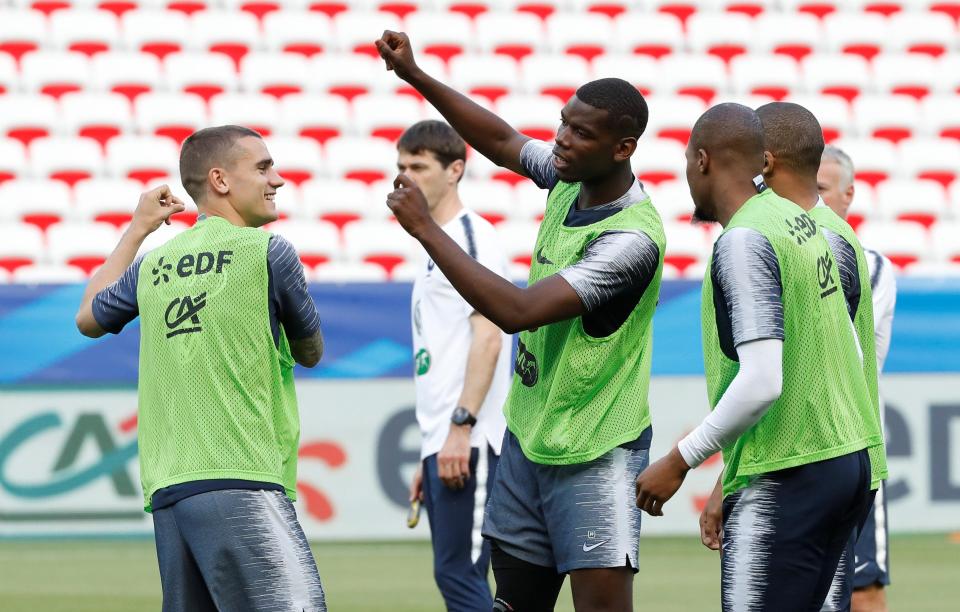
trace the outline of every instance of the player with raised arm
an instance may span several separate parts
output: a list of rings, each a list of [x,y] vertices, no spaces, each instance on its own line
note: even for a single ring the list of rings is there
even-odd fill
[[[656,516],[680,486],[687,471],[722,449],[725,463],[723,478],[722,606],[723,610],[817,610],[826,596],[845,544],[871,499],[868,448],[881,442],[875,411],[864,377],[857,344],[829,244],[805,210],[769,190],[763,182],[764,145],[761,121],[753,110],[737,104],[722,104],[709,109],[695,124],[686,152],[688,181],[698,220],[718,221],[725,228],[716,242],[703,284],[702,317],[704,360],[711,414],[665,457],[653,464],[637,478],[637,505]]]
[[[195,226],[141,257],[134,258],[144,239],[184,206],[164,186],[144,194],[117,248],[89,282],[76,319],[81,333],[91,337],[120,332],[127,323],[140,316],[138,442],[145,511],[152,512],[165,612],[220,610],[325,610],[325,599],[317,568],[291,502],[295,498],[299,421],[293,374],[294,361],[313,368],[324,351],[319,316],[307,289],[299,257],[288,241],[257,228],[278,218],[274,194],[284,184],[259,133],[237,125],[200,129],[184,141],[180,156],[180,172],[185,189],[202,214]]]
[[[416,391],[416,415],[422,433],[421,463],[411,484],[411,501],[422,499],[428,512],[434,557],[434,577],[449,610],[489,612],[493,601],[488,582],[489,546],[480,535],[485,504],[495,474],[505,428],[502,406],[509,390],[511,338],[468,305],[430,259],[423,264],[414,282],[411,304]],[[462,204],[457,186],[464,173],[467,145],[448,124],[429,119],[410,126],[398,140],[398,170],[416,183],[427,199],[431,217],[464,250],[487,268],[505,277],[506,260],[492,224]]]
[[[480,265],[432,220],[424,196],[407,177],[399,176],[387,202],[404,228],[423,245],[433,262],[474,309],[507,332],[520,332],[514,379],[505,408],[507,431],[482,533],[492,544],[492,562],[497,589],[493,610],[535,612],[553,609],[565,574],[569,573],[576,610],[632,610],[632,584],[637,565],[640,512],[632,503],[632,482],[647,464],[651,434],[648,402],[653,312],[658,298],[664,248],[662,222],[630,168],[630,158],[647,123],[646,103],[634,87],[620,79],[601,79],[583,85],[561,110],[560,125],[553,146],[524,137],[496,116],[424,73],[416,64],[406,35],[387,31],[375,44],[388,67],[423,95],[472,147],[499,165],[529,177],[549,194],[527,287],[521,289]]]

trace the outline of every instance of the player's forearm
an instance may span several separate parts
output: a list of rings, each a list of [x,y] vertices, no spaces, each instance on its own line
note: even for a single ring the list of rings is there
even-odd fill
[[[740,369],[714,409],[700,425],[678,443],[678,449],[689,466],[695,467],[726,446],[732,443],[763,416],[771,404],[779,398],[782,388],[782,341],[773,339],[748,342],[737,347]]]
[[[90,280],[87,285],[76,318],[77,328],[85,335],[91,337],[98,337],[106,333],[98,325],[93,315],[92,305],[95,297],[102,290],[117,281],[134,260],[138,251],[144,240],[149,233],[131,224],[124,233],[114,250]]]
[[[457,404],[466,408],[474,417],[479,413],[493,380],[502,344],[500,330],[485,320],[485,326],[474,326],[474,333],[468,354],[463,388]]]
[[[504,331],[511,334],[579,316],[585,311],[579,297],[568,283],[556,274],[527,288],[522,289],[484,267],[466,253],[440,228],[434,224],[416,237],[459,294],[478,312]]]
[[[507,123],[499,117],[450,87],[420,70],[412,74],[407,81],[433,105],[464,140],[481,154],[500,166],[508,168],[517,172],[522,172],[519,165],[519,155],[509,155],[507,150],[509,142],[524,138]]]

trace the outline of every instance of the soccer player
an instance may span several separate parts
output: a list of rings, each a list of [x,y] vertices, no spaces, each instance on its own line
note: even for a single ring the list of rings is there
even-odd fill
[[[184,206],[165,185],[143,195],[119,244],[87,286],[77,317],[79,331],[92,338],[119,331],[140,315],[139,420],[139,459],[145,511],[152,512],[165,612],[217,610],[325,610],[325,599],[317,568],[291,502],[295,496],[299,422],[293,375],[294,361],[310,368],[319,362],[323,348],[319,317],[307,290],[299,257],[287,240],[256,228],[277,219],[274,194],[284,183],[258,133],[236,125],[202,129],[183,141],[180,157],[181,182],[202,215],[195,226],[141,257],[134,257],[145,238]]]
[[[388,67],[418,90],[476,150],[498,164],[530,178],[549,193],[527,288],[519,288],[477,262],[432,220],[424,196],[410,179],[399,175],[387,202],[404,228],[419,241],[456,290],[478,312],[508,333],[520,332],[513,383],[505,408],[507,430],[482,532],[490,541],[497,590],[493,610],[535,612],[553,609],[565,574],[570,574],[575,609],[631,611],[633,575],[636,571],[641,512],[632,503],[632,482],[647,464],[651,434],[648,404],[653,312],[658,298],[665,242],[660,218],[631,170],[629,160],[647,123],[646,103],[634,87],[620,79],[601,79],[581,86],[560,112],[560,126],[553,145],[529,139],[477,104],[425,74],[415,63],[407,36],[388,31],[375,44]]]
[[[875,331],[869,258],[852,229],[836,212],[827,206],[819,195],[818,176],[824,145],[821,126],[812,113],[804,107],[793,103],[775,102],[759,107],[757,111],[763,125],[766,154],[764,177],[767,183],[777,194],[789,199],[808,211],[826,237],[835,258],[850,317],[855,327],[862,355],[865,380],[873,402],[877,407],[877,418],[879,423],[878,361],[876,357]],[[863,526],[859,526],[840,562],[837,573],[823,607],[824,612],[850,609],[854,565],[867,566],[863,561],[850,562],[854,557],[853,545]],[[885,448],[882,444],[870,448],[872,482],[871,489],[877,491],[887,475]]]
[[[665,457],[653,464],[637,478],[637,505],[656,516],[680,486],[687,471],[722,449],[725,463],[723,479],[722,604],[723,610],[813,610],[823,603],[845,545],[870,500],[870,464],[866,448],[881,443],[873,405],[865,382],[857,345],[829,245],[805,210],[767,189],[763,181],[764,149],[762,126],[755,111],[737,104],[721,104],[710,109],[696,122],[686,152],[688,181],[698,220],[719,222],[725,229],[716,242],[703,284],[702,320],[704,360],[711,414]]]
[[[890,584],[885,483],[881,483],[865,523],[855,543],[852,612],[886,612],[885,586]],[[881,373],[889,349],[896,298],[896,282],[892,264],[886,257],[876,251],[865,247],[864,252],[869,273],[868,278],[872,296],[877,375]],[[848,155],[837,147],[827,145],[824,149],[817,176],[818,189],[823,202],[839,216],[845,218],[854,195],[854,166]],[[884,416],[881,401],[880,416]]]
[[[422,499],[428,512],[434,556],[434,577],[449,610],[490,612],[493,600],[487,578],[490,552],[480,533],[485,503],[492,485],[505,428],[502,408],[509,389],[511,338],[465,302],[438,267],[428,260],[415,278],[411,304],[416,391],[416,412],[422,435],[421,463],[411,484],[411,501]],[[461,248],[487,268],[506,276],[506,260],[492,225],[461,203],[457,187],[464,171],[466,144],[448,124],[430,119],[413,125],[404,132],[398,143],[398,170],[416,183],[426,198],[430,216]]]

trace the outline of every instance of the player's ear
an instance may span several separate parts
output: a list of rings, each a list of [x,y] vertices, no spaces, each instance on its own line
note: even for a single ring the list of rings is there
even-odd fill
[[[637,137],[622,137],[618,142],[614,151],[614,158],[616,162],[623,162],[630,159],[637,147]]]
[[[775,157],[772,152],[768,151],[764,151],[764,163],[762,173],[764,177],[768,177],[773,174],[775,162]]]
[[[465,169],[465,164],[464,160],[457,159],[450,163],[446,168],[450,184],[457,184],[463,176]]]
[[[227,178],[223,169],[214,167],[209,170],[208,175],[208,181],[214,191],[221,195],[226,195],[229,191],[229,187],[227,182]]]
[[[852,201],[854,197],[855,193],[855,185],[852,180],[846,189],[845,189],[844,193],[848,202]]]
[[[709,170],[709,166],[710,160],[709,155],[705,149],[699,148],[696,153],[697,159],[697,167],[701,174],[707,174]]]

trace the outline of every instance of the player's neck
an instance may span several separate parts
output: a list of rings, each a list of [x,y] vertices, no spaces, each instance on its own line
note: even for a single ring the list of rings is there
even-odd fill
[[[463,207],[456,189],[453,189],[445,195],[443,199],[430,212],[431,218],[441,227],[456,217],[462,211]]]
[[[819,200],[819,194],[815,177],[812,181],[804,177],[789,175],[785,175],[769,181],[768,184],[778,195],[793,202],[805,210],[808,211],[815,207]]]
[[[240,227],[248,227],[248,224],[228,202],[224,201],[206,201],[199,212],[207,217],[217,217],[222,218],[234,225]]]
[[[596,181],[586,181],[582,182],[577,205],[577,209],[584,209],[613,202],[625,194],[631,187],[636,179],[632,172],[629,163],[620,165],[616,171]]]
[[[756,188],[753,184],[752,178],[745,175],[741,177],[735,173],[727,174],[730,179],[719,182],[715,191],[716,195],[714,199],[716,203],[717,220],[724,228],[728,225],[731,219],[742,206],[751,198],[757,194]]]

